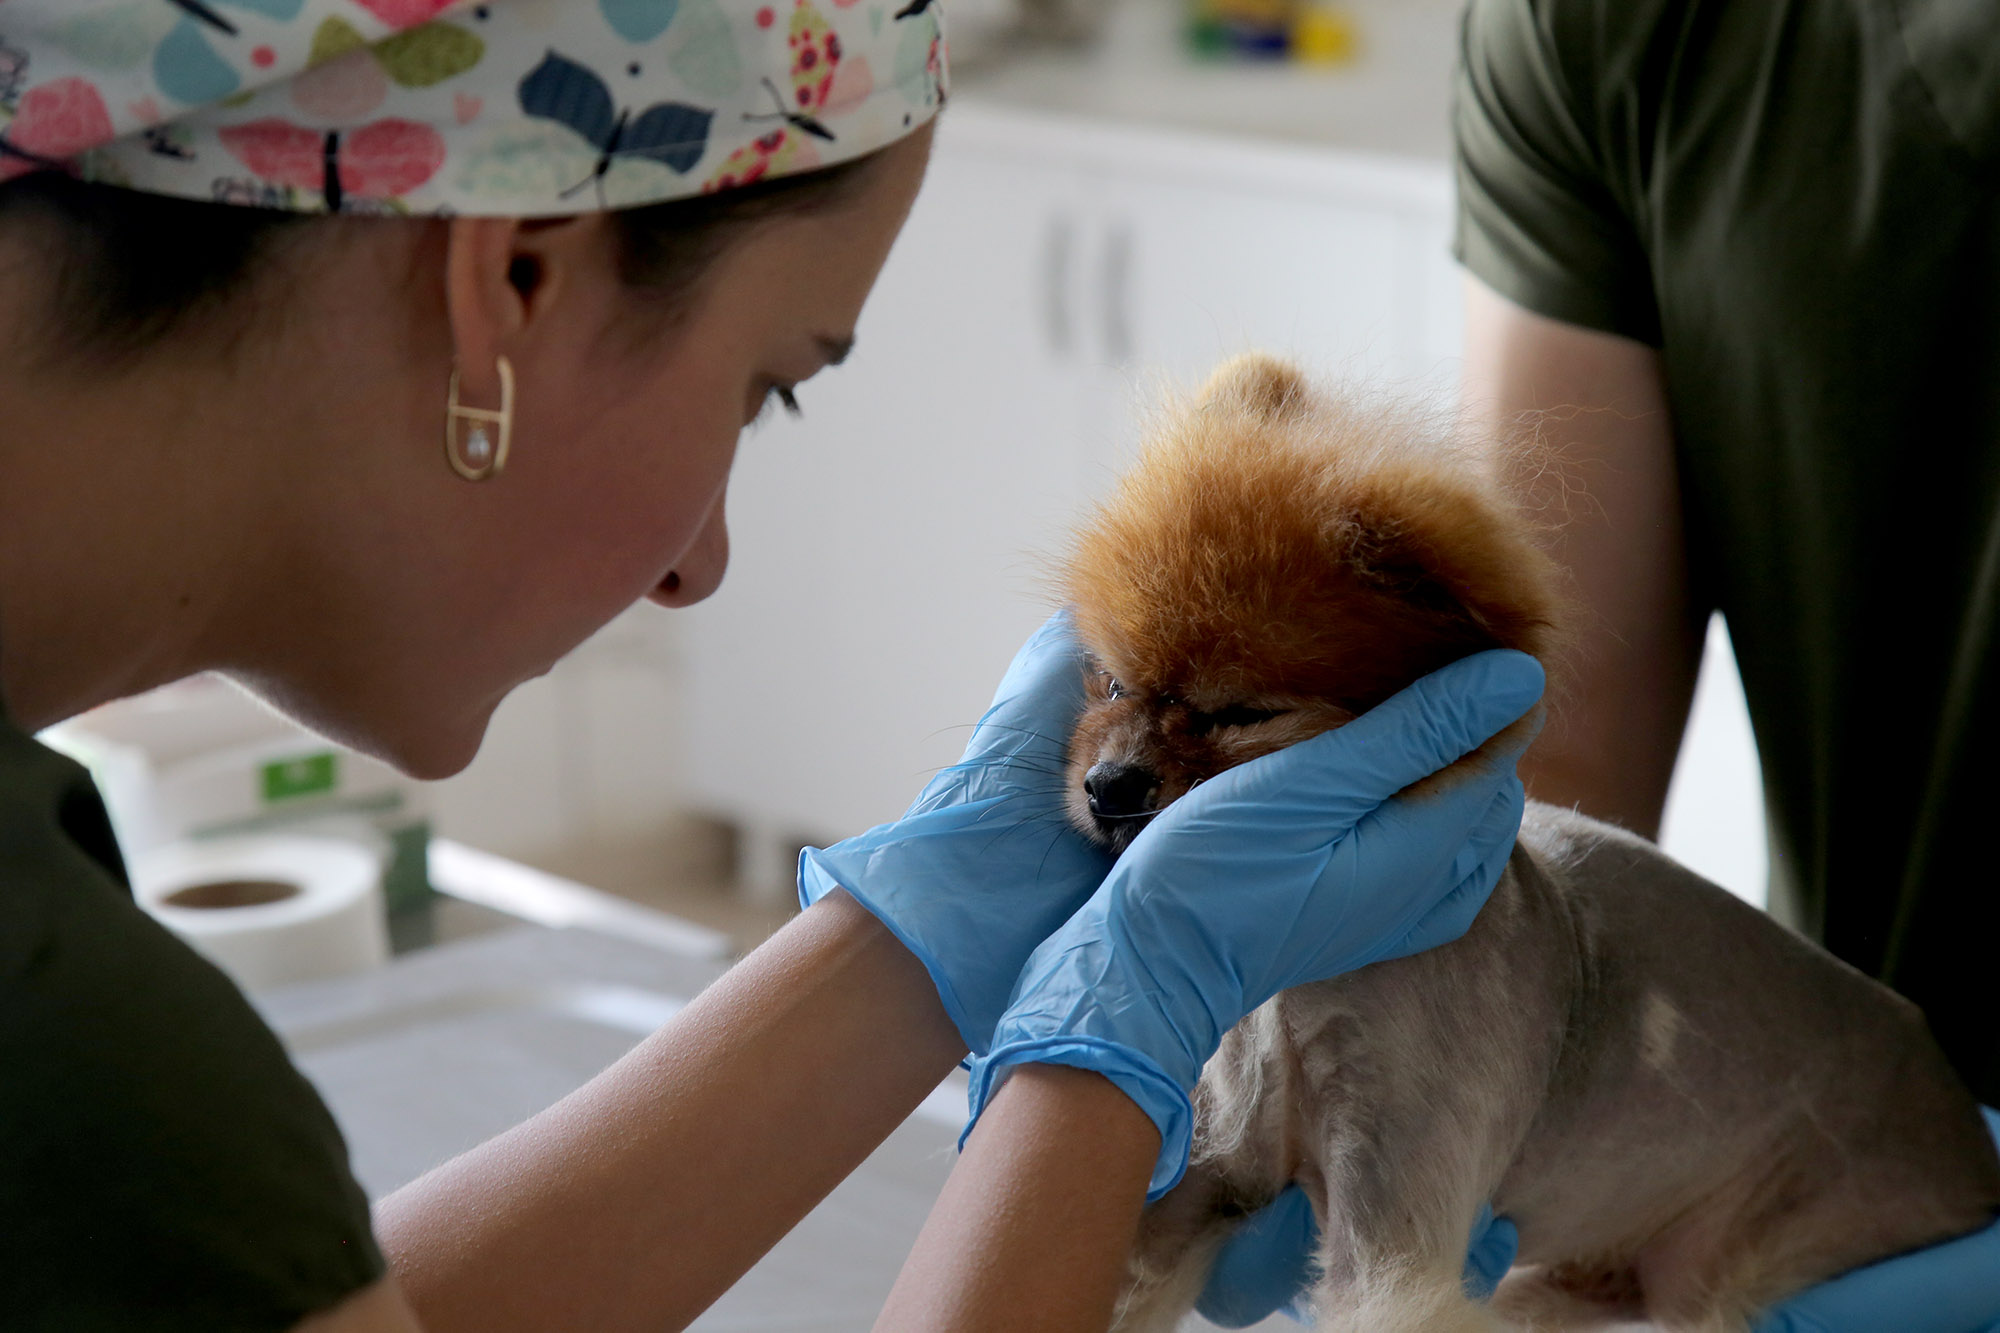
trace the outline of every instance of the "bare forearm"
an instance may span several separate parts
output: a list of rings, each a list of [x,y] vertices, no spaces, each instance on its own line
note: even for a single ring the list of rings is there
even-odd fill
[[[1633,341],[1553,321],[1513,305],[1474,280],[1468,280],[1464,404],[1472,422],[1499,437],[1535,430],[1543,447],[1528,452],[1530,496],[1553,522],[1552,552],[1571,575],[1577,639],[1557,671],[1549,725],[1519,765],[1529,795],[1656,836],[1698,668],[1708,608],[1689,584],[1674,441],[1658,353]]]
[[[380,1204],[376,1227],[396,1273],[428,1331],[567,1328],[658,1330],[683,1326],[716,1298],[881,1142],[964,1052],[923,967],[871,915],[836,893],[780,932],[616,1065],[548,1111],[416,1181]]]
[[[1032,1064],[1015,1072],[984,1113],[913,1251],[875,1328],[903,1333],[975,1333],[1033,1329],[1034,1333],[1100,1333],[1108,1327],[1160,1141],[1152,1123],[1125,1094],[1095,1072]]]

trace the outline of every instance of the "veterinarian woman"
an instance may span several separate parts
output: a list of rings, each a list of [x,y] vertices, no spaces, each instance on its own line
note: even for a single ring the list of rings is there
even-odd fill
[[[883,1319],[897,1329],[1103,1327],[1143,1195],[1175,1177],[1187,1156],[1188,1085],[1223,1030],[1273,989],[1457,935],[1491,888],[1521,811],[1511,760],[1425,804],[1386,800],[1532,708],[1541,674],[1519,655],[1489,654],[1449,667],[1340,732],[1237,770],[1176,805],[1113,868],[1059,825],[1047,775],[1082,699],[1079,657],[1060,618],[1023,648],[961,766],[942,774],[904,820],[825,853],[807,912],[623,1061],[553,1109],[368,1210],[327,1112],[237,991],[133,907],[103,810],[84,775],[27,734],[96,703],[209,668],[227,672],[298,718],[426,777],[463,766],[499,700],[639,597],[681,607],[715,591],[727,559],[722,503],[736,435],[763,403],[848,355],[857,315],[917,190],[945,85],[936,6],[868,0],[211,0],[8,0],[0,6],[0,1076],[0,1323],[11,1329],[661,1329],[689,1322],[875,1146],[969,1048],[986,1051],[1003,1020],[1016,1052]]]

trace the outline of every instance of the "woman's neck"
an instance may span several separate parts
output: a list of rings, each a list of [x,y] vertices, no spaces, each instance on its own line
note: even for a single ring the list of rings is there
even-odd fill
[[[443,264],[443,224],[421,228],[357,227],[263,277],[284,300],[197,313],[115,366],[97,366],[48,350],[47,322],[62,315],[18,229],[0,227],[0,692],[15,723],[34,728],[202,670],[223,670],[336,725],[370,681],[410,629],[412,605],[436,605],[455,570],[448,560],[422,565],[480,499],[447,473],[436,453],[452,341],[441,298],[391,299],[385,292],[429,291]]]
[[[217,664],[221,627],[239,567],[234,558],[255,542],[242,517],[254,478],[236,475],[224,444],[232,427],[204,401],[199,381],[174,381],[159,368],[122,369],[95,376],[35,367],[31,358],[0,358],[0,558],[0,691],[12,720],[30,730]]]

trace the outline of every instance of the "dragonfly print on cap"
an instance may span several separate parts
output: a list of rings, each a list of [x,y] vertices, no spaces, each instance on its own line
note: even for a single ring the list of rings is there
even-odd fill
[[[746,122],[774,121],[783,122],[732,153],[703,185],[706,190],[726,189],[751,183],[768,176],[809,169],[819,163],[819,152],[809,140],[838,143],[838,132],[826,122],[863,102],[877,90],[867,55],[851,55],[822,11],[809,0],[795,0],[787,34],[790,65],[785,92],[768,76],[761,81],[773,108],[771,112],[744,112]],[[759,14],[760,25],[771,12],[768,8]]]

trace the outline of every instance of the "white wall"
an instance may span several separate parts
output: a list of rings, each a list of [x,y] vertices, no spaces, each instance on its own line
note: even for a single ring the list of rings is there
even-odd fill
[[[619,617],[545,675],[518,688],[498,709],[479,756],[463,774],[429,786],[438,834],[530,862],[586,838],[637,840],[657,832],[685,803],[685,699],[675,613],[645,602]]]
[[[1754,739],[1741,684],[1725,624],[1718,614],[1711,621],[1688,727],[1668,796],[1660,843],[1669,854],[1758,907],[1766,906],[1768,858],[1762,788]]]

